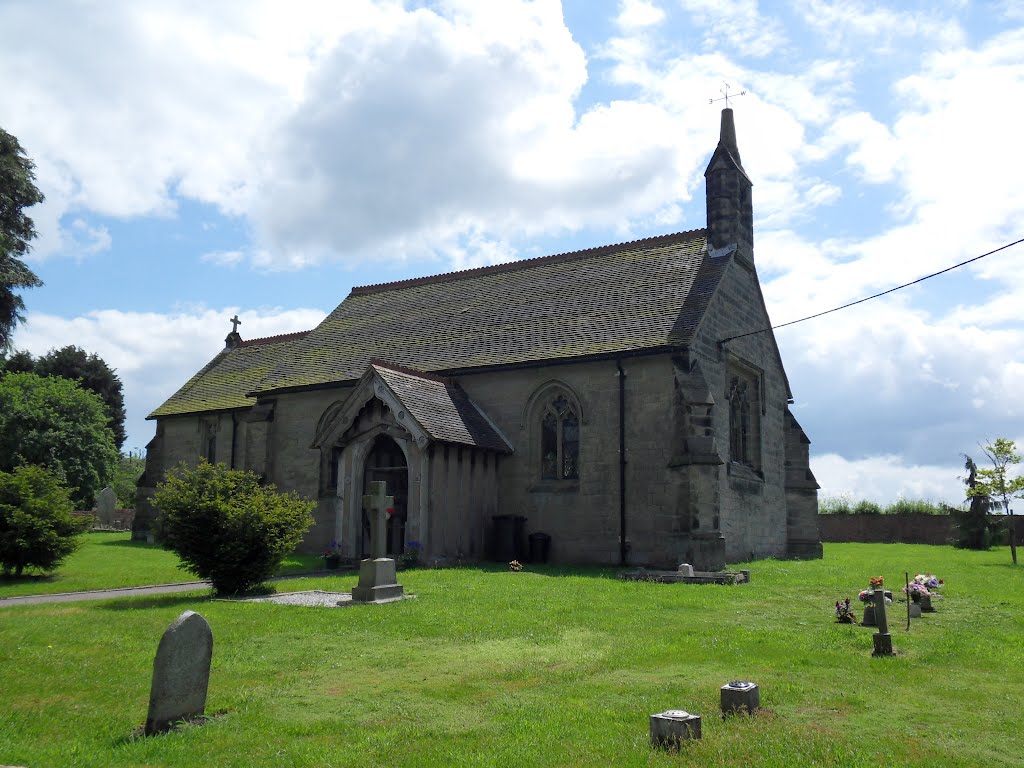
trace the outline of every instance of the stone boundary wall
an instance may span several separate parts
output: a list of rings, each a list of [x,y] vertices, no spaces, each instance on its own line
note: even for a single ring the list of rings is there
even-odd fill
[[[112,510],[112,516],[111,527],[104,530],[131,530],[136,512],[134,508],[118,509]],[[95,523],[95,512],[90,510],[80,510],[72,512],[72,515],[77,518],[90,519]]]
[[[955,532],[951,516],[916,513],[894,514],[819,514],[817,518],[820,537],[822,542],[883,543],[914,543],[940,545],[949,544],[955,539]],[[1024,541],[1024,516],[1015,515],[1016,538],[1019,543]]]

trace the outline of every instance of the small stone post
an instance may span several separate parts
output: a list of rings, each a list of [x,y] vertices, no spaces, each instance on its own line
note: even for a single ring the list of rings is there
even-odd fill
[[[651,741],[654,746],[670,749],[678,749],[682,741],[692,739],[701,739],[701,717],[682,710],[670,710],[650,716],[650,735]]]
[[[723,717],[732,714],[744,713],[752,716],[760,707],[759,688],[756,683],[745,681],[733,681],[721,687],[720,700],[720,706]]]
[[[875,618],[878,629],[877,633],[873,635],[874,647],[873,656],[895,656],[889,631],[886,613],[884,586],[880,585],[878,588],[874,588],[873,593],[875,604]]]

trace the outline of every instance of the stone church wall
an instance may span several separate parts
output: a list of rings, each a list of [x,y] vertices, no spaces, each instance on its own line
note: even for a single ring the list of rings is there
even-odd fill
[[[726,541],[726,559],[732,562],[767,556],[784,557],[787,552],[787,517],[785,490],[785,450],[784,427],[788,396],[783,371],[776,355],[771,332],[729,341],[720,349],[718,340],[768,327],[770,323],[764,311],[755,273],[734,259],[728,266],[717,292],[706,313],[698,335],[692,346],[692,355],[699,361],[716,400],[714,411],[714,429],[725,464],[722,469],[721,529]],[[729,455],[729,406],[727,394],[730,362],[763,372],[763,412],[760,416],[758,448],[759,473],[732,461]]]
[[[583,363],[554,365],[462,376],[459,381],[473,400],[486,412],[515,448],[515,454],[500,459],[498,513],[527,517],[526,532],[546,532],[552,537],[550,558],[562,562],[617,564],[619,560],[619,378],[615,359]],[[622,363],[626,376],[627,537],[630,562],[649,563],[658,550],[660,517],[673,514],[674,506],[666,476],[669,414],[671,410],[672,378],[670,358],[663,356],[624,357]],[[540,478],[540,409],[544,398],[565,391],[581,410],[579,481],[545,481]]]

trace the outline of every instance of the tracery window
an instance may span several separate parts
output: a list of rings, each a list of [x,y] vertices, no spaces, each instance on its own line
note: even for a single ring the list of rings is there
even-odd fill
[[[726,396],[729,416],[728,429],[729,458],[731,463],[744,466],[758,473],[762,470],[761,425],[764,412],[763,381],[763,372],[753,366],[735,358],[729,362],[726,384]]]
[[[563,395],[559,394],[547,403],[542,411],[540,435],[541,441],[541,479],[546,480],[560,480],[579,479],[579,444],[580,430],[579,417],[569,400]]]
[[[729,434],[730,456],[732,461],[753,467],[753,436],[751,432],[752,425],[749,387],[751,382],[738,376],[733,376],[730,381],[728,396],[729,406]]]

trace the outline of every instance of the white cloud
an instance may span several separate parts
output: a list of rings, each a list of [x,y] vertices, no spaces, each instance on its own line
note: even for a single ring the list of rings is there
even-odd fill
[[[655,4],[646,0],[622,0],[620,7],[620,12],[616,20],[616,24],[623,29],[641,29],[659,25],[665,18],[665,12]]]
[[[679,5],[691,14],[693,24],[704,30],[704,46],[706,50],[721,50],[736,51],[748,56],[763,57],[774,53],[787,42],[784,29],[777,19],[759,13],[757,0],[679,0]]]
[[[923,465],[908,463],[898,455],[873,456],[857,460],[849,460],[838,454],[831,453],[812,457],[812,469],[821,487],[819,498],[847,496],[855,500],[866,499],[885,506],[901,498],[927,500],[937,503],[960,504],[964,497],[964,485],[958,478],[963,475],[963,464],[953,460],[947,465]]]
[[[126,406],[127,449],[143,447],[153,435],[153,426],[144,418],[221,350],[223,342],[209,329],[221,327],[230,332],[228,319],[237,313],[243,323],[239,331],[248,339],[312,329],[325,317],[324,311],[313,309],[298,309],[226,307],[215,309],[194,306],[172,314],[99,310],[68,318],[42,313],[32,313],[29,324],[17,327],[13,346],[38,356],[52,349],[72,344],[96,354],[115,370],[122,382]]]
[[[220,266],[233,267],[241,263],[245,258],[245,253],[240,250],[231,250],[227,251],[213,251],[202,254],[200,260],[204,262],[216,264]]]
[[[929,13],[896,10],[860,0],[841,0],[830,2],[823,0],[811,0],[798,6],[802,13],[803,21],[814,29],[824,44],[834,47],[855,46],[862,55],[869,52],[875,56],[890,52],[899,44],[905,45],[908,38],[916,38],[940,45],[949,46],[962,44],[964,37],[963,30],[955,20],[943,18],[935,12]]]

